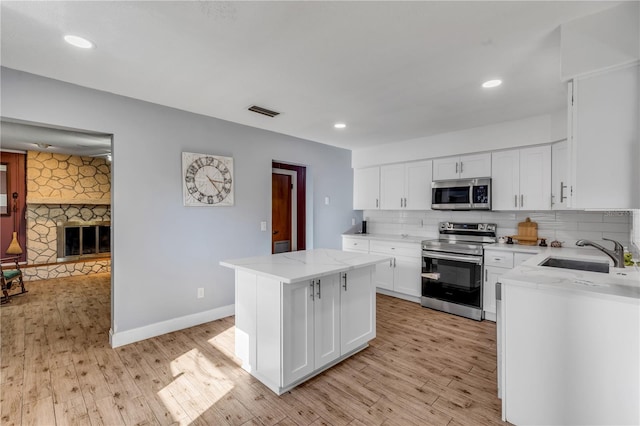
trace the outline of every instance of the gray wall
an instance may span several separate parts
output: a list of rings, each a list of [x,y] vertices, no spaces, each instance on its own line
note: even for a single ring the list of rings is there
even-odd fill
[[[1,101],[3,117],[113,134],[112,193],[113,254],[112,273],[112,330],[118,333],[234,304],[233,271],[219,266],[219,260],[270,254],[271,194],[271,161],[275,160],[308,166],[308,248],[341,248],[340,234],[351,226],[351,219],[359,214],[352,210],[352,175],[350,151],[257,129],[8,69],[1,68]],[[181,155],[183,151],[224,155],[234,157],[235,207],[183,207],[181,173]],[[205,287],[205,299],[196,299],[197,287]],[[260,232],[260,220],[269,222],[269,232]],[[323,204],[325,196],[330,197],[330,205]]]

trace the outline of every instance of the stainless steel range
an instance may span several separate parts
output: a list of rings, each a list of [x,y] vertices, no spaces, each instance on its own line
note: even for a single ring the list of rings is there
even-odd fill
[[[422,289],[421,306],[439,310],[477,320],[482,320],[483,268],[483,246],[497,242],[496,224],[480,223],[461,223],[443,222],[438,225],[440,238],[436,240],[426,240],[422,242]]]

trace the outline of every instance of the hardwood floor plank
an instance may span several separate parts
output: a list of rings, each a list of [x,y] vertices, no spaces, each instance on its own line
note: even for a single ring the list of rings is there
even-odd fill
[[[49,396],[33,402],[24,403],[22,409],[22,425],[31,426],[52,425],[56,422],[54,406],[52,397]]]
[[[12,382],[0,385],[0,422],[3,426],[16,425],[20,425],[22,422],[22,387]]]
[[[79,426],[90,426],[91,422],[89,416],[84,400],[80,395],[62,402],[54,403],[54,409],[56,422],[56,426],[78,425]]]

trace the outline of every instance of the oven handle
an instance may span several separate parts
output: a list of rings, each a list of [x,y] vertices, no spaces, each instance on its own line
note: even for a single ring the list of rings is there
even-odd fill
[[[475,264],[480,265],[482,264],[482,256],[469,256],[448,254],[444,254],[435,252],[431,252],[423,251],[423,257],[435,258],[437,259],[452,260]]]

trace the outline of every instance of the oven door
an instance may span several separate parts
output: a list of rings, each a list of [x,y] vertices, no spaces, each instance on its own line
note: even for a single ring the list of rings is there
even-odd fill
[[[423,251],[422,264],[422,296],[480,309],[482,308],[482,256],[477,256],[427,251]]]

